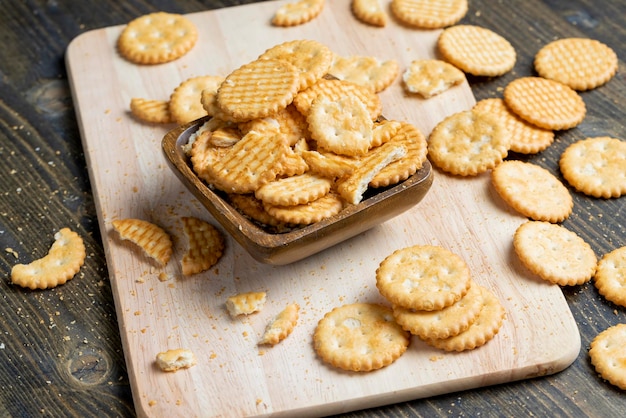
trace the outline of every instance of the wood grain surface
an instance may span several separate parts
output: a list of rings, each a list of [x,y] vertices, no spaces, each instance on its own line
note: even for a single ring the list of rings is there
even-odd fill
[[[381,31],[355,22],[350,12],[350,0],[336,0],[312,23],[288,29],[271,27],[267,22],[280,2],[270,2],[187,15],[200,30],[198,44],[191,53],[170,65],[147,67],[130,64],[114,52],[120,26],[83,34],[69,45],[67,56],[69,76],[100,220],[123,343],[137,410],[140,415],[193,415],[201,411],[204,416],[324,415],[557,372],[568,366],[577,356],[580,346],[579,332],[558,286],[550,286],[526,273],[512,255],[512,235],[523,218],[514,214],[491,192],[489,174],[468,179],[455,178],[436,171],[433,187],[423,201],[407,213],[316,256],[286,266],[272,267],[256,263],[233,239],[228,239],[226,254],[213,270],[183,279],[177,261],[157,270],[128,245],[119,242],[109,224],[116,218],[142,218],[163,226],[182,242],[180,217],[191,215],[214,221],[196,202],[166,165],[159,145],[168,128],[139,123],[127,115],[130,97],[166,98],[177,85],[188,77],[203,75],[225,75],[280,42],[296,39],[316,39],[343,55],[373,55],[382,60],[395,59],[402,65],[418,58],[435,58],[437,31],[420,31],[393,24]],[[374,286],[377,263],[396,249],[418,244],[442,245],[466,259],[476,281],[495,292],[507,310],[507,319],[495,342],[472,352],[445,355],[413,338],[410,351],[390,367],[375,373],[357,374],[341,373],[320,363],[311,347],[311,337],[318,320],[334,307],[353,302],[384,302]],[[475,101],[466,83],[427,101],[406,95],[399,80],[380,95],[386,118],[412,122],[428,136],[435,124],[452,113],[471,108]],[[284,342],[271,349],[255,346],[265,326],[282,307],[295,302],[303,308],[296,331]],[[260,314],[234,321],[224,312],[224,299],[233,293],[267,290],[269,304]],[[191,348],[199,359],[199,365],[185,372],[164,374],[154,367],[154,357],[159,351],[180,347]],[[178,245],[173,258],[180,259],[185,245]],[[165,272],[169,279],[159,283],[160,273]]]
[[[123,353],[110,276],[102,240],[108,237],[99,228],[94,194],[88,173],[64,61],[65,50],[75,37],[94,29],[124,24],[136,16],[158,10],[191,13],[255,2],[251,1],[143,0],[84,2],[35,0],[28,2],[10,0],[0,3],[0,169],[0,267],[3,273],[2,289],[0,355],[4,364],[0,371],[0,416],[136,416],[133,397]],[[609,135],[625,139],[623,100],[626,94],[623,60],[626,34],[624,23],[626,4],[609,0],[529,1],[493,2],[474,0],[463,22],[488,27],[507,37],[515,47],[519,58],[513,71],[500,78],[468,78],[476,99],[501,96],[502,89],[514,78],[533,74],[532,59],[539,47],[556,38],[579,35],[600,40],[616,50],[621,61],[617,76],[607,86],[582,94],[589,112],[580,127],[558,134],[554,146],[530,159],[558,175],[558,156],[569,143],[587,136]],[[562,289],[581,336],[582,348],[572,366],[554,375],[459,392],[342,414],[347,417],[446,416],[620,416],[626,408],[624,394],[597,377],[586,354],[589,343],[604,328],[625,321],[625,309],[606,302],[590,284]],[[79,276],[67,284],[50,291],[32,292],[12,286],[8,279],[11,265],[43,256],[51,244],[53,232],[65,226],[74,227],[86,240],[88,259]],[[625,199],[599,200],[575,194],[574,215],[563,224],[587,240],[599,256],[626,243]]]

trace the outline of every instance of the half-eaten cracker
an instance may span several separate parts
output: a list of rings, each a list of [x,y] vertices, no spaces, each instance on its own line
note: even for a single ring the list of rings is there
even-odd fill
[[[194,217],[182,217],[183,228],[188,240],[188,248],[181,261],[182,271],[184,275],[192,275],[206,270],[210,268],[218,262],[222,255],[224,250],[224,239],[223,235],[219,230],[209,223]]]
[[[123,240],[129,240],[143,250],[145,254],[155,261],[161,266],[165,266],[168,262],[173,252],[171,239],[168,233],[155,224],[144,220],[131,218],[125,218],[112,221],[113,228],[117,231]]]

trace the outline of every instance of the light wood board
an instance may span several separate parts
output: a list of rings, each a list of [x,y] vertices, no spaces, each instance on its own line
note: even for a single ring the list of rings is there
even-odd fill
[[[141,124],[129,117],[128,108],[131,97],[167,99],[174,88],[186,78],[206,74],[224,75],[281,41],[304,38],[321,40],[339,54],[374,55],[381,59],[397,59],[403,70],[413,59],[435,57],[436,31],[417,31],[392,22],[385,28],[371,28],[357,22],[350,13],[348,0],[333,0],[314,22],[289,29],[272,27],[267,23],[280,2],[266,2],[187,15],[199,27],[199,43],[181,60],[158,66],[136,66],[119,58],[114,45],[122,27],[105,28],[80,35],[68,48],[66,59],[98,214],[136,408],[139,416],[204,416],[325,415],[554,373],[568,367],[580,351],[579,332],[560,289],[531,276],[519,263],[512,249],[512,232],[525,220],[508,209],[491,189],[488,174],[469,179],[450,177],[436,170],[433,188],[421,203],[407,213],[331,249],[297,263],[279,267],[259,264],[229,238],[225,255],[212,271],[183,279],[178,261],[186,249],[180,217],[192,215],[211,221],[210,216],[170,171],[160,150],[160,140],[170,127]],[[388,368],[367,374],[345,373],[324,365],[314,354],[311,336],[318,320],[333,307],[357,301],[384,302],[375,288],[375,271],[381,260],[395,249],[416,244],[440,244],[466,259],[475,281],[495,291],[507,310],[507,318],[498,336],[481,349],[448,355],[413,338],[408,352]],[[445,116],[471,107],[475,102],[467,83],[427,101],[404,95],[399,79],[382,96],[386,117],[414,122],[426,134]],[[175,252],[168,266],[159,270],[129,244],[120,242],[110,228],[113,218],[138,217],[164,226],[175,238]],[[301,304],[300,322],[290,337],[274,348],[258,348],[256,342],[270,318],[292,301]],[[231,320],[222,305],[228,295],[251,290],[267,290],[269,300],[261,312],[245,318]],[[153,363],[157,352],[180,347],[191,348],[199,359],[196,367],[174,373],[161,373]],[[169,279],[159,281],[160,272]]]

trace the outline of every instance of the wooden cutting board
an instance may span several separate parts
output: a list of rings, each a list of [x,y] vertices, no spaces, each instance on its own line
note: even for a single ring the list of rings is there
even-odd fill
[[[261,3],[187,15],[199,28],[199,42],[187,56],[166,65],[136,66],[118,57],[114,46],[121,27],[104,28],[81,35],[70,44],[66,58],[106,254],[133,395],[139,416],[202,416],[325,415],[554,373],[568,367],[580,351],[579,332],[560,289],[534,277],[519,264],[512,249],[512,233],[524,219],[508,209],[491,188],[488,175],[465,179],[448,176],[436,170],[433,188],[421,203],[403,215],[317,255],[291,265],[277,267],[257,263],[230,238],[223,259],[210,272],[183,278],[178,261],[186,248],[180,217],[191,215],[211,221],[211,217],[170,171],[160,150],[160,141],[170,126],[152,126],[131,119],[128,109],[131,97],[166,99],[174,88],[187,77],[209,74],[225,75],[277,43],[305,37],[322,41],[339,54],[373,55],[381,59],[397,59],[403,70],[413,59],[434,57],[437,31],[417,31],[391,22],[386,28],[374,28],[358,23],[350,13],[349,0],[332,0],[318,19],[297,28],[272,28],[268,23],[275,9],[285,1]],[[318,320],[333,307],[358,301],[383,302],[375,287],[375,270],[382,259],[396,249],[415,244],[440,244],[465,258],[476,281],[496,292],[508,314],[499,335],[484,347],[463,353],[444,353],[413,338],[409,350],[397,362],[382,370],[364,374],[340,372],[320,362],[313,351],[311,336]],[[442,117],[471,107],[475,101],[466,83],[428,101],[404,95],[399,79],[381,95],[387,118],[409,120],[427,134]],[[127,243],[120,242],[111,230],[111,220],[126,217],[142,218],[163,225],[175,238],[175,254],[166,268],[160,270]],[[256,343],[269,319],[292,301],[301,304],[300,322],[290,337],[273,348],[258,348]],[[242,319],[231,319],[224,310],[224,298],[237,292],[267,290],[268,301],[261,312]],[[157,352],[180,347],[192,349],[199,361],[195,367],[174,373],[160,372],[153,363]]]

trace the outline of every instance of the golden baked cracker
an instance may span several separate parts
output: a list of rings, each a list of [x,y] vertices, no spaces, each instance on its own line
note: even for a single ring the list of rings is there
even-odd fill
[[[197,360],[194,354],[191,350],[182,348],[172,349],[157,354],[156,359],[156,364],[162,371],[169,372],[173,372],[181,369],[185,369],[193,366],[197,364]]]
[[[239,293],[228,297],[225,303],[226,309],[231,317],[235,317],[241,315],[248,315],[260,311],[263,307],[266,301],[266,292],[260,291],[255,292],[251,292]]]
[[[385,120],[378,121],[373,124],[372,135],[372,140],[371,147],[373,148],[378,147],[387,142],[396,136],[402,125],[399,121],[391,120],[383,119]]]
[[[482,308],[477,317],[467,330],[455,336],[442,339],[426,339],[425,342],[430,345],[446,351],[455,351],[459,352],[474,349],[484,345],[495,337],[499,331],[503,323],[506,313],[502,304],[495,294],[486,288],[481,286],[481,290]]]
[[[437,48],[444,60],[452,64],[467,73],[477,76],[500,76],[511,70],[514,66],[516,61],[516,52],[513,46],[502,36],[488,29],[472,25],[457,25],[446,29],[439,36],[437,43]]]
[[[513,242],[515,251],[522,263],[531,271],[546,281],[563,286],[584,284],[591,279],[595,272],[597,261],[594,251],[586,242],[575,233],[562,226],[543,221],[529,221],[519,226],[515,233]]]
[[[542,77],[560,82],[575,90],[582,91],[593,89],[606,83],[614,76],[618,68],[618,58],[614,51],[606,45],[596,40],[583,38],[564,38],[549,43],[542,47],[537,53],[534,60],[534,67],[538,74]]]
[[[498,165],[507,156],[510,142],[509,134],[504,129],[501,122],[495,115],[469,110],[455,113],[447,117],[436,125],[431,134],[428,141],[428,155],[433,163],[441,169],[454,175],[471,176],[482,173]]]
[[[275,114],[264,118],[254,119],[247,122],[239,123],[239,127],[242,133],[245,134],[251,131],[256,131],[260,133],[275,131],[283,134],[286,138],[289,145],[294,146],[299,140],[309,138],[310,136],[306,119],[297,109],[294,105],[290,104],[286,108],[278,110]]]
[[[562,154],[559,163],[560,169],[567,182],[581,192],[594,197],[603,198],[616,198],[626,194],[626,142],[615,138],[607,137],[593,137],[578,141],[568,146]]]
[[[264,226],[269,226],[273,228],[278,232],[289,230],[289,224],[286,223],[270,215],[265,209],[262,202],[254,197],[254,194],[229,194],[228,196],[231,204],[239,211],[247,217],[254,221],[263,225]]]
[[[376,285],[381,294],[393,304],[410,309],[429,311],[442,309],[455,303],[465,295],[471,285],[469,268],[463,259],[456,254],[440,246],[426,245],[416,245],[396,250],[382,261],[376,271]]]
[[[344,202],[337,194],[330,192],[318,199],[308,203],[300,205],[286,206],[277,206],[264,204],[264,208],[270,215],[279,220],[286,223],[291,224],[309,225],[330,217],[340,212],[343,208]]]
[[[314,19],[322,12],[324,5],[324,0],[298,0],[281,6],[277,9],[271,21],[274,26],[287,27],[300,25],[308,22]]]
[[[350,82],[370,88],[377,93],[384,90],[393,83],[399,72],[399,65],[397,61],[393,59],[382,61],[375,57],[362,55],[342,56],[335,54],[328,73],[338,79]]]
[[[516,160],[510,160],[502,163],[493,169],[491,178],[494,188],[507,204],[521,214],[534,220],[556,223],[562,222],[571,214],[573,206],[573,199],[567,188],[549,171],[535,164]]]
[[[130,241],[140,248],[152,259],[162,266],[167,264],[173,252],[171,239],[168,233],[155,224],[144,220],[131,218],[112,220],[112,225],[122,239]]]
[[[299,72],[300,85],[298,90],[306,89],[312,85],[326,74],[332,63],[333,55],[330,49],[325,45],[317,41],[309,39],[299,39],[285,42],[274,46],[270,48],[260,55],[258,59],[274,59],[286,61],[295,66]]]
[[[510,150],[514,152],[525,154],[534,154],[544,150],[553,143],[555,136],[553,130],[539,128],[529,123],[518,116],[508,108],[503,99],[499,98],[489,98],[478,101],[473,108],[475,111],[494,114],[500,119],[504,126],[505,131],[509,132],[510,140]]]
[[[284,177],[299,176],[305,174],[309,170],[309,166],[301,155],[293,150],[293,148],[288,148],[283,162],[281,171],[278,173],[278,177]]]
[[[343,155],[354,156],[361,156],[366,154],[371,147],[373,123],[365,106],[358,97],[350,95],[330,100],[326,95],[320,95],[312,102],[310,110],[307,116],[307,120],[312,138],[316,140],[318,147],[324,150]]]
[[[267,136],[251,131],[233,146],[227,149],[225,154],[211,165],[204,167],[214,186],[228,193],[249,193],[254,191],[262,185],[275,179],[277,175],[282,169],[282,165],[289,148],[285,138],[280,135]]]
[[[320,152],[313,150],[302,150],[300,153],[312,172],[319,174],[317,175],[325,176],[329,178],[340,178],[348,175],[352,173],[356,167],[357,163],[357,160],[331,153]]]
[[[304,173],[304,174],[277,179],[262,186],[255,191],[255,197],[267,204],[278,206],[289,206],[305,204],[318,199],[327,194],[330,190],[332,186],[331,180],[312,173]]]
[[[601,377],[613,385],[623,390],[626,390],[626,363],[624,360],[626,357],[626,324],[618,324],[610,327],[598,334],[592,341],[590,345],[589,355],[592,364]]]
[[[427,144],[426,139],[419,129],[412,124],[405,122],[400,122],[399,128],[395,135],[388,141],[403,145],[407,151],[405,156],[391,163],[375,175],[368,185],[375,188],[384,187],[398,183],[407,179],[414,174],[422,167],[427,155]]]
[[[186,216],[182,217],[183,229],[188,241],[188,248],[181,261],[183,275],[187,276],[199,273],[210,268],[218,262],[224,251],[224,236],[220,231],[211,224],[198,218]]]
[[[230,150],[231,148],[217,147],[212,144],[212,133],[208,130],[203,133],[195,137],[195,139],[189,148],[188,156],[189,154],[193,170],[199,178],[211,185],[214,181],[209,168],[212,167],[226,155]]]
[[[353,204],[357,204],[362,201],[365,192],[374,176],[391,163],[407,155],[407,150],[403,144],[394,142],[388,142],[373,150],[364,158],[350,175],[339,180],[336,187],[337,191],[346,202]]]
[[[602,295],[609,301],[621,306],[626,307],[626,245],[612,251],[604,255],[598,263],[594,278],[594,284],[598,291]]]
[[[289,62],[273,59],[262,59],[247,63],[230,73],[221,84],[216,97],[219,108],[222,112],[220,117],[239,122],[270,116],[291,103],[300,86],[299,70]]]
[[[579,124],[584,119],[586,112],[585,103],[577,92],[565,85],[555,81],[542,78],[529,76],[516,79],[507,85],[504,90],[504,101],[511,111],[528,122],[540,128],[554,130],[563,130],[572,128]]]
[[[139,64],[158,64],[176,60],[184,55],[194,47],[198,37],[197,29],[193,23],[182,15],[162,12],[157,12],[138,17],[127,24],[122,31],[117,42],[118,50],[122,56],[132,62]]]
[[[300,306],[296,303],[292,303],[287,306],[268,323],[262,336],[258,342],[258,345],[276,345],[290,335],[295,327],[298,320]]]
[[[173,123],[169,108],[169,101],[151,99],[137,98],[131,98],[130,107],[131,114],[140,120],[153,123]]]
[[[455,24],[464,17],[468,9],[468,0],[448,0],[444,1],[438,0],[391,0],[391,9],[395,17],[402,22],[419,28],[428,29],[434,29],[441,28]]]
[[[337,307],[326,313],[318,323],[313,336],[314,349],[320,358],[325,362],[340,369],[357,372],[365,372],[379,369],[394,363],[407,349],[410,342],[409,334],[400,327],[394,320],[391,309],[382,305],[363,303],[355,303]]]
[[[382,109],[382,103],[379,96],[375,92],[368,88],[357,84],[341,80],[335,80],[321,79],[311,87],[298,93],[292,102],[298,110],[304,115],[308,115],[312,103],[318,95],[324,95],[330,100],[335,100],[347,96],[353,95],[360,99],[365,105],[369,113],[372,120],[376,120],[381,115]]]
[[[461,299],[451,305],[440,310],[428,311],[422,311],[409,309],[396,305],[393,306],[393,315],[397,322],[406,330],[424,340],[431,339],[442,339],[457,335],[467,330],[478,316],[483,306],[483,300],[481,292],[481,286],[473,281],[467,292]]]
[[[70,280],[77,274],[84,263],[86,253],[83,239],[75,232],[67,228],[63,228],[53,235],[55,240],[48,252],[44,257],[37,259],[28,264],[17,264],[12,267],[11,272],[11,282],[24,288],[37,289],[43,289],[52,288],[65,283]]]
[[[382,27],[386,26],[388,20],[388,16],[383,7],[380,0],[351,0],[351,9],[355,17],[362,22],[373,26]]]
[[[191,77],[181,82],[174,90],[170,96],[169,105],[170,114],[174,122],[178,124],[184,124],[200,118],[208,114],[201,101],[203,90],[207,89],[215,91],[223,80],[223,77],[207,75],[209,76],[203,76]]]
[[[418,94],[426,99],[442,93],[452,87],[461,83],[465,80],[465,74],[453,65],[443,61],[434,59],[421,59],[412,61],[403,74],[403,80],[405,89],[409,92]]]

